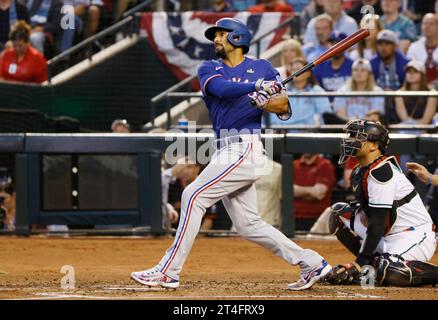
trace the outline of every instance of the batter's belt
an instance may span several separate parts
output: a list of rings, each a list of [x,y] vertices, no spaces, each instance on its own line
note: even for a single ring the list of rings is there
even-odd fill
[[[215,140],[216,147],[219,149],[233,143],[252,142],[260,142],[261,140],[261,135],[259,134],[244,134],[240,135],[235,135],[218,139]]]

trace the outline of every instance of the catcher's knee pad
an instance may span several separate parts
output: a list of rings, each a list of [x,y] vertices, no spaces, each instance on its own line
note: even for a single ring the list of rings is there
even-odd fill
[[[358,209],[345,202],[338,202],[331,207],[331,212],[329,222],[329,229],[330,233],[335,234],[339,241],[351,252],[356,256],[358,255],[361,245],[360,238],[349,228],[344,224],[340,217],[343,217],[351,221],[350,219],[354,220],[355,213]]]
[[[350,221],[350,229],[354,231],[354,220],[356,215],[360,208],[357,203],[350,204],[345,202],[337,202],[330,207],[331,213],[329,223],[329,230],[333,235],[336,231],[338,225],[344,225],[342,218]]]

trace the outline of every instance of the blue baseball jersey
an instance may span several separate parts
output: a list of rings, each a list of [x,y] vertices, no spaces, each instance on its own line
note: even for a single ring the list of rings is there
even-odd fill
[[[344,62],[338,70],[333,69],[332,65],[332,61],[327,61],[318,66],[314,68],[314,73],[321,87],[327,91],[337,91],[351,78],[352,72],[352,67],[353,61],[346,57]]]
[[[210,85],[213,79],[221,76],[225,80],[240,83],[255,83],[258,79],[262,78],[266,80],[275,80],[282,81],[278,72],[268,61],[262,59],[256,60],[246,57],[244,61],[235,67],[230,67],[224,63],[221,59],[205,61],[198,69],[198,77],[205,103],[208,109],[213,124],[213,128],[217,138],[223,137],[225,133],[236,130],[250,133],[260,132],[263,112],[252,104],[250,99],[247,93],[239,96],[229,97],[220,97]],[[248,93],[255,90],[250,89]]]

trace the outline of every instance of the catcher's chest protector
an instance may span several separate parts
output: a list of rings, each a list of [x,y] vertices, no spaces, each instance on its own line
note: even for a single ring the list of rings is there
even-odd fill
[[[394,156],[389,157],[384,155],[377,159],[367,167],[360,167],[358,164],[354,169],[351,176],[351,183],[354,193],[356,200],[360,205],[361,208],[368,217],[369,213],[369,209],[368,184],[367,180],[370,173],[373,169],[380,165],[383,165],[384,162],[391,162],[398,167],[398,164]],[[390,215],[388,215],[388,220],[386,224],[385,233],[389,232],[392,225],[396,219],[396,208],[393,208]]]
[[[366,167],[362,167],[358,164],[354,169],[351,175],[350,180],[351,178],[351,183],[355,197],[357,202],[359,202],[362,209],[367,215],[369,210],[368,205],[368,186],[367,179],[369,175],[370,171],[389,158],[389,157],[385,156],[381,156],[376,160],[372,163]]]

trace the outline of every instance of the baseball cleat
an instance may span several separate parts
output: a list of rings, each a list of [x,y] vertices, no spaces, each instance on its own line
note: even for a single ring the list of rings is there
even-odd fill
[[[179,281],[169,277],[158,270],[155,267],[150,269],[142,271],[134,272],[131,273],[131,278],[136,281],[144,285],[151,286],[160,286],[166,288],[176,289],[179,285]]]
[[[305,273],[301,273],[301,275],[300,279],[296,282],[288,285],[288,289],[296,291],[303,290],[311,288],[314,284],[320,280],[332,270],[332,268],[330,264],[329,264],[324,260],[323,259],[321,266],[318,267],[310,271]]]

